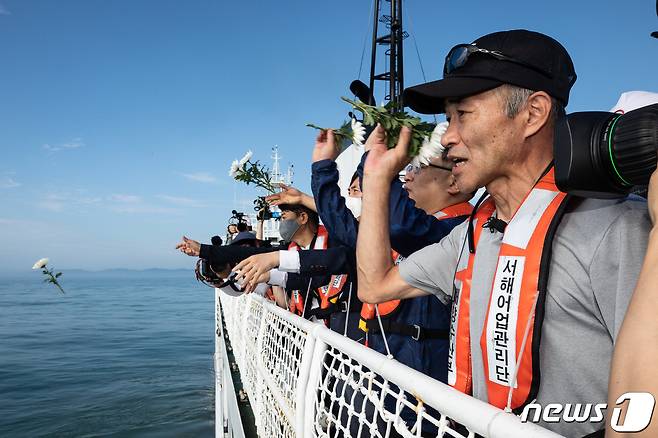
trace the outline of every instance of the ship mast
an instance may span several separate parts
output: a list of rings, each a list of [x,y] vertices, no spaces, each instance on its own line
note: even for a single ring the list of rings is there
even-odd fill
[[[280,158],[278,150],[278,145],[275,145],[272,149],[272,156],[273,164],[271,172],[271,179],[273,183],[278,183],[283,182],[282,177],[280,172],[279,163]]]
[[[367,91],[361,86],[361,95],[354,90],[360,86],[355,86],[356,80],[350,87],[359,99],[372,105],[376,104],[374,100],[375,81],[383,81],[386,85],[384,100],[394,104],[394,111],[403,111],[403,103],[401,98],[404,87],[403,74],[403,40],[408,37],[407,32],[403,31],[402,22],[402,0],[384,0],[390,4],[390,14],[385,14],[382,10],[381,0],[374,0],[373,33],[371,52],[370,79]],[[383,50],[384,56],[387,57],[387,71],[380,73],[376,73],[377,50],[380,46]],[[383,34],[379,34],[380,28],[379,23],[385,24]]]
[[[272,152],[271,159],[273,160],[273,164],[271,172],[270,171],[272,183],[282,183],[288,185],[292,185],[293,181],[294,171],[294,164],[289,164],[284,175],[281,172],[279,162],[281,158],[278,151],[278,145],[276,145],[272,148]]]

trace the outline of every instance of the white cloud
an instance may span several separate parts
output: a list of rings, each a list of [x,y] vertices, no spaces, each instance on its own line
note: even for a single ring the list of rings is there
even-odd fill
[[[141,204],[118,204],[109,207],[110,210],[117,213],[151,214],[179,214],[182,212],[176,208],[155,206],[151,205]]]
[[[142,201],[141,197],[134,195],[118,194],[114,194],[110,196],[110,201],[127,204],[136,204],[141,202]]]
[[[43,209],[55,212],[59,212],[72,209],[72,207],[96,204],[100,203],[102,199],[98,197],[83,196],[79,193],[70,193],[67,192],[63,193],[54,193],[48,194],[41,200],[37,202],[37,206]]]
[[[179,174],[182,176],[192,181],[206,183],[213,183],[217,182],[217,178],[211,174],[207,172],[196,172],[194,173],[185,173]]]
[[[178,214],[182,212],[178,208],[172,207],[153,205],[146,202],[140,196],[128,194],[114,194],[109,197],[110,204],[107,206],[110,211],[117,213],[140,214]]]
[[[85,146],[85,144],[81,138],[75,138],[69,142],[63,143],[57,145],[45,144],[41,147],[46,150],[53,152],[64,150],[77,149]]]
[[[0,176],[0,188],[6,189],[18,187],[22,185],[22,184],[14,180],[12,177],[8,176]]]
[[[63,199],[57,199],[59,198],[49,196],[45,199],[37,203],[38,207],[47,210],[55,212],[60,212],[65,209],[66,205]]]
[[[208,206],[204,202],[194,199],[189,198],[172,196],[168,195],[157,195],[157,198],[176,205],[184,207],[198,208],[202,208]]]

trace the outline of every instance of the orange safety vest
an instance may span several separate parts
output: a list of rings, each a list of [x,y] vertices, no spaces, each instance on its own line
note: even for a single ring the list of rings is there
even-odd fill
[[[551,168],[528,194],[505,229],[489,299],[488,310],[480,339],[489,403],[500,408],[506,408],[511,387],[512,395],[510,407],[514,409],[520,408],[535,397],[539,386],[539,342],[541,335],[541,320],[536,320],[534,315],[543,315],[543,310],[537,313],[536,306],[543,307],[548,271],[548,263],[552,246],[552,236],[566,207],[568,196],[557,189],[554,180],[554,172]],[[470,300],[475,251],[469,255],[466,266],[456,274],[455,280],[461,284],[461,288],[455,287],[451,314],[450,343],[448,357],[448,384],[467,394],[472,394],[472,375],[470,317]],[[496,211],[493,199],[489,197],[473,215],[477,223],[474,234],[475,249],[483,229],[482,224]],[[515,382],[514,375],[518,362],[519,367]]]
[[[445,208],[437,212],[433,215],[436,219],[441,220],[451,219],[462,216],[467,216],[472,213],[473,207],[469,202],[462,202]],[[363,303],[361,311],[361,320],[359,324],[360,329],[367,332],[367,326],[365,321],[375,318],[375,304]],[[380,317],[391,316],[399,306],[401,300],[390,300],[377,305]],[[395,265],[397,265],[405,258],[396,251],[392,249],[392,259]]]
[[[341,274],[332,276],[329,284],[316,289],[317,293],[320,299],[320,308],[325,309],[329,308],[331,304],[336,303],[340,293],[347,280],[347,274]],[[301,316],[304,312],[304,299],[299,290],[293,290],[291,296],[289,306],[290,311]],[[313,249],[327,249],[328,239],[328,233],[326,229],[323,225],[319,225],[314,244]],[[291,242],[288,247],[289,250],[299,250],[299,246],[295,242]]]

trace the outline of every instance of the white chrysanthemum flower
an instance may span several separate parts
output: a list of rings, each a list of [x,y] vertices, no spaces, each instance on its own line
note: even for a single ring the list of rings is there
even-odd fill
[[[238,160],[234,160],[231,165],[229,172],[229,176],[233,178],[235,178],[238,174],[239,169],[240,169]]]
[[[437,124],[429,138],[425,138],[417,156],[413,158],[412,164],[417,167],[421,165],[428,165],[431,160],[442,155],[444,148],[441,144],[441,138],[448,128],[448,122],[442,122]]]
[[[35,263],[32,268],[33,270],[44,268],[49,262],[49,258],[42,258]]]
[[[253,155],[253,153],[250,149],[239,161],[238,167],[240,168],[238,169],[243,169],[246,163],[250,160]]]
[[[366,130],[363,124],[354,118],[352,118],[351,122],[352,136],[352,140],[355,145],[360,146],[365,143],[365,138]]]

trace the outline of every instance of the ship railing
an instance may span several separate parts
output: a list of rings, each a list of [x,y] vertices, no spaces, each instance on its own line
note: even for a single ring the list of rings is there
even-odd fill
[[[323,325],[305,320],[254,294],[232,297],[218,292],[217,313],[222,312],[242,382],[253,411],[259,437],[323,437],[386,438],[396,436],[409,438],[430,436],[434,437],[473,438],[477,435],[487,438],[555,438],[559,435],[531,423],[523,423],[520,418],[460,392],[396,361],[328,329]]]

